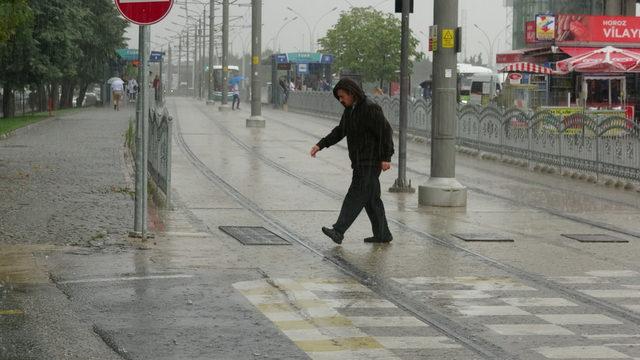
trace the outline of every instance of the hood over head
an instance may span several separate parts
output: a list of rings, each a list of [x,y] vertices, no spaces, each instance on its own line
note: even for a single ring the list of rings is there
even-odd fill
[[[355,101],[360,102],[364,100],[366,96],[364,92],[358,84],[354,80],[347,78],[341,78],[335,86],[333,90],[334,97],[339,100],[337,92],[339,90],[343,90],[354,96],[356,98]]]

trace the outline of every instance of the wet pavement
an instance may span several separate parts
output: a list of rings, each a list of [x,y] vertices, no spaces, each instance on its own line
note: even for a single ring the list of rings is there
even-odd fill
[[[640,195],[635,191],[614,189],[463,155],[458,156],[458,179],[470,188],[468,206],[462,209],[417,207],[417,195],[382,192],[394,241],[387,245],[364,244],[361,239],[371,235],[367,217],[360,216],[339,247],[321,234],[320,227],[334,223],[351,177],[345,144],[321,151],[315,160],[308,156],[309,147],[336,125],[333,120],[263,108],[266,129],[246,129],[247,110],[223,113],[189,98],[168,98],[168,108],[175,118],[172,181],[175,201],[172,210],[159,210],[155,238],[144,243],[118,235],[132,223],[132,200],[119,192],[91,192],[104,186],[130,187],[121,147],[129,112],[89,111],[41,124],[35,130],[7,139],[0,144],[34,144],[45,138],[52,139],[41,152],[52,155],[52,146],[64,147],[66,137],[47,134],[101,133],[77,158],[67,154],[57,161],[78,172],[77,193],[46,200],[41,208],[53,207],[62,225],[49,238],[46,223],[27,218],[2,218],[0,246],[0,358],[21,359],[465,359],[640,359],[640,267],[637,263]],[[220,230],[219,226],[263,226],[291,244],[246,246]],[[430,162],[426,144],[409,142],[408,175],[415,187],[426,181]],[[45,155],[1,151],[0,162],[20,169]],[[561,234],[607,234],[629,242],[623,243],[582,243]],[[498,234],[514,242],[464,242],[453,233]],[[382,188],[391,187],[397,174],[395,167],[381,176]],[[3,207],[17,209],[18,194],[1,202]],[[57,184],[54,175],[38,189],[50,192]],[[97,243],[92,234],[105,231],[111,240]],[[11,194],[19,193],[16,185],[0,178],[0,187],[11,187]],[[77,226],[75,210],[87,214]],[[78,209],[65,207],[65,201],[77,203]],[[24,211],[37,212],[39,207],[31,204]],[[23,192],[34,192],[26,180]],[[92,161],[102,168],[91,172]]]

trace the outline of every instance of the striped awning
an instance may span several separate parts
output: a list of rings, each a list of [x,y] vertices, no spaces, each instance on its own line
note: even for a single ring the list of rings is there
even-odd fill
[[[512,63],[507,65],[499,71],[502,72],[521,72],[532,73],[547,74],[551,75],[555,72],[550,68],[540,65],[526,62],[518,62],[516,63]]]

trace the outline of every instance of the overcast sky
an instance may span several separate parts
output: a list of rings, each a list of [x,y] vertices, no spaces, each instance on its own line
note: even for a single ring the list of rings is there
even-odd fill
[[[309,28],[315,29],[314,40],[323,37],[327,30],[335,24],[341,11],[348,11],[351,6],[373,6],[379,10],[392,13],[394,9],[394,0],[263,0],[263,49],[274,47],[276,33],[286,22],[285,18],[291,19],[297,15],[298,19],[290,23],[283,28],[278,39],[279,46],[283,52],[309,51]],[[482,52],[485,60],[490,47],[490,39],[493,43],[493,54],[511,47],[506,42],[511,33],[511,28],[505,29],[512,22],[507,17],[507,9],[503,6],[504,0],[459,0],[459,24],[469,30],[463,37],[466,41],[466,53],[470,55]],[[162,47],[166,48],[168,41],[162,38],[173,36],[173,31],[179,31],[185,23],[185,10],[182,8],[187,1],[190,15],[195,15],[192,10],[202,14],[203,9],[210,7],[197,4],[207,0],[180,0],[176,2],[170,14],[161,22],[151,27],[153,50],[158,50]],[[433,24],[433,1],[416,0],[414,12],[411,17],[410,24],[415,36],[421,40],[421,51],[426,53],[428,27]],[[250,28],[234,30],[231,34],[233,53],[240,54],[243,48],[250,53]],[[251,21],[250,7],[231,6],[230,16],[243,16],[234,24],[250,25]],[[138,26],[130,26],[126,35],[129,39],[129,48],[138,48]],[[248,4],[251,0],[237,0],[237,4]],[[217,11],[216,22],[220,21],[221,10]],[[475,28],[474,23],[488,35],[486,36]],[[291,12],[288,7],[298,12],[300,16]],[[177,46],[177,40],[173,40],[172,46]],[[466,13],[466,25],[462,14]],[[338,10],[332,11],[335,6]]]

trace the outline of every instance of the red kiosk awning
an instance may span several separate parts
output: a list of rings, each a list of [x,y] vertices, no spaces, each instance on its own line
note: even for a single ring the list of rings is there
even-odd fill
[[[550,75],[555,72],[550,68],[542,66],[542,65],[525,62],[516,62],[518,63],[513,63],[506,66],[498,71],[503,72],[520,72],[533,73],[546,74]]]
[[[613,73],[640,72],[640,49],[622,49],[609,46],[588,51],[584,51],[583,53],[564,60],[558,61],[556,64],[558,71],[567,73],[571,71],[593,73]],[[575,49],[561,49],[566,52],[573,51]],[[585,50],[588,48],[580,48]]]

